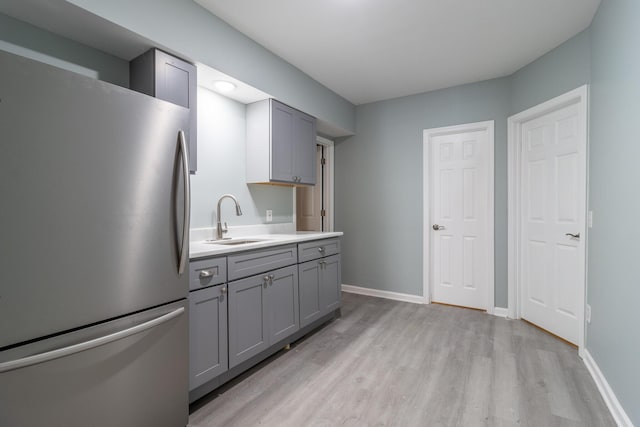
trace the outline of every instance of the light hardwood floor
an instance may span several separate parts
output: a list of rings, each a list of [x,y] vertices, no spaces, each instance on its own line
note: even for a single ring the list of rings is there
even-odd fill
[[[445,306],[412,304],[344,293],[342,316],[293,345],[291,350],[280,352],[235,380],[192,405],[189,425],[194,427],[215,426],[564,426],[615,426],[614,422],[586,368],[574,348],[523,322],[499,318],[477,311]]]

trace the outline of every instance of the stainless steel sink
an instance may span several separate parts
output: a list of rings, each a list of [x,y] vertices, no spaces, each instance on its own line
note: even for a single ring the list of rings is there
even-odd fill
[[[222,239],[220,240],[206,240],[205,242],[210,244],[223,245],[241,245],[266,241],[267,240],[247,239]]]

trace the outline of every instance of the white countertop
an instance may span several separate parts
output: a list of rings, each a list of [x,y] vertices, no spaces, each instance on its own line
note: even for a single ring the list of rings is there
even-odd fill
[[[260,249],[280,245],[328,238],[342,236],[344,232],[295,232],[284,234],[267,234],[243,236],[234,238],[231,240],[260,240],[257,242],[238,245],[220,245],[203,241],[194,241],[190,243],[190,259],[224,255],[231,253],[256,249]]]

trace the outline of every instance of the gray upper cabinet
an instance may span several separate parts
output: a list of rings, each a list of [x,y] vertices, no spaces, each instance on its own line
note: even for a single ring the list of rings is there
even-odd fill
[[[229,283],[229,367],[232,368],[258,354],[272,345],[294,333],[299,329],[298,281],[297,268],[295,265]]]
[[[226,371],[228,367],[227,324],[227,309],[226,284],[190,292],[189,297],[189,353],[190,363],[189,390],[193,390]]]
[[[185,129],[185,135],[187,139],[189,148],[189,166],[192,173],[196,172],[197,166],[197,71],[195,66],[191,64],[157,49],[151,49],[130,62],[130,89],[185,107],[190,110],[190,118],[189,129]]]
[[[316,119],[311,116],[272,99],[268,99],[247,105],[247,183],[270,183],[268,182],[315,185],[316,173]]]

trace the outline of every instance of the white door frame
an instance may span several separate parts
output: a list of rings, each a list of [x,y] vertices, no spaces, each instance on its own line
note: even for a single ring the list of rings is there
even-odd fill
[[[585,215],[587,211],[588,198],[588,85],[580,87],[508,118],[508,307],[509,317],[516,319],[521,318],[521,304],[520,300],[521,284],[519,280],[520,250],[521,211],[520,179],[522,151],[521,128],[523,123],[538,117],[573,104],[578,104],[585,151],[585,172],[586,176],[585,201]],[[585,240],[584,251],[585,266],[584,279],[584,285],[578,301],[578,322],[580,326],[578,338],[579,355],[583,355],[585,328],[584,316],[586,299],[586,260],[587,234],[585,229],[582,234]]]
[[[428,129],[423,130],[423,301],[426,305],[431,303],[432,293],[431,283],[432,279],[431,264],[431,220],[432,214],[430,203],[430,176],[431,172],[430,157],[430,139],[439,136],[466,132],[487,131],[488,137],[488,175],[487,179],[488,193],[487,230],[488,260],[488,283],[487,296],[488,300],[487,313],[493,314],[495,305],[494,245],[494,120]]]
[[[325,149],[325,158],[327,163],[325,184],[324,193],[324,202],[326,214],[326,232],[334,231],[334,172],[335,168],[334,161],[334,141],[317,135],[316,140],[316,145],[322,145]],[[295,231],[297,224],[297,208],[296,187],[292,186],[293,196],[293,226]]]

